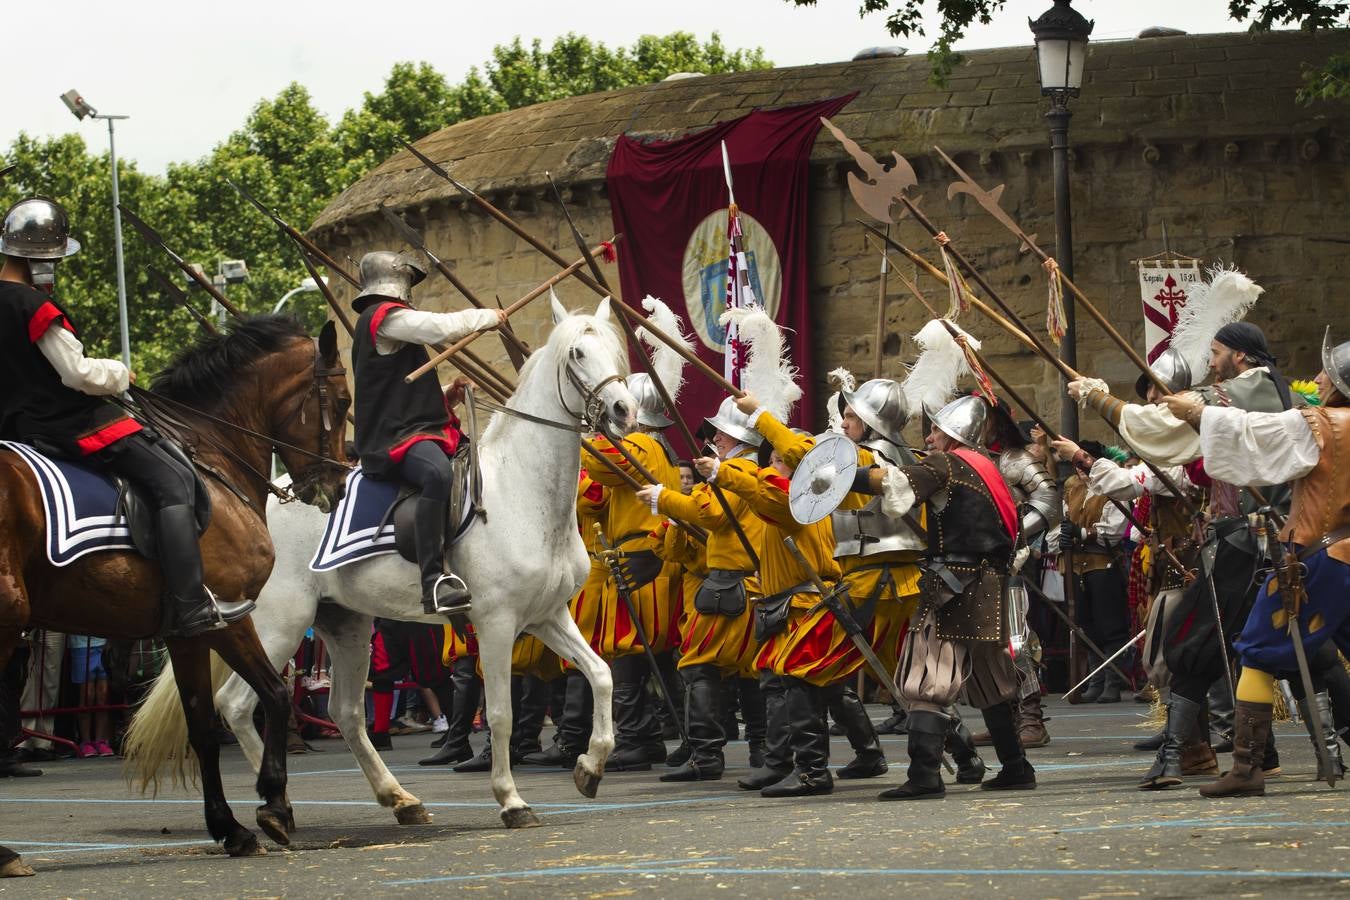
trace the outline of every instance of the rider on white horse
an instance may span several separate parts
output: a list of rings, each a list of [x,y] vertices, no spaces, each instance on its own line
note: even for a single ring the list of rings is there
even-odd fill
[[[470,590],[459,576],[446,572],[445,553],[446,519],[453,477],[450,457],[456,453],[463,437],[443,390],[435,379],[427,378],[405,383],[405,377],[427,362],[426,344],[455,341],[470,333],[495,328],[507,320],[501,310],[474,309],[447,313],[420,312],[411,306],[410,289],[427,275],[419,263],[390,251],[365,253],[360,262],[361,291],[351,305],[359,315],[353,339],[352,360],[355,383],[355,444],[365,476],[383,480],[400,479],[420,489],[414,517],[416,553],[421,576],[423,610],[429,614],[460,615],[470,610]]]

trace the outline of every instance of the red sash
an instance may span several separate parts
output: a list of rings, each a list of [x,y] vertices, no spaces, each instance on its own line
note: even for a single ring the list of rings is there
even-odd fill
[[[1008,534],[1015,542],[1019,527],[1016,504],[1007,485],[993,461],[981,454],[965,448],[957,448],[950,452],[968,464],[982,480],[988,489]]]

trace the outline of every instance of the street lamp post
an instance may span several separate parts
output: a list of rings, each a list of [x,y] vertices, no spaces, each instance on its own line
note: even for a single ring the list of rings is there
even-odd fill
[[[312,277],[305,277],[298,286],[285,293],[275,305],[272,311],[274,314],[281,313],[295,296],[302,293],[319,291],[319,286]]]
[[[1034,35],[1042,95],[1050,97],[1052,108],[1045,114],[1050,126],[1054,179],[1056,235],[1056,260],[1064,275],[1073,279],[1072,231],[1068,157],[1069,98],[1078,96],[1082,83],[1087,43],[1094,24],[1071,7],[1071,0],[1054,0],[1054,6],[1028,25]],[[1060,357],[1069,367],[1076,368],[1076,335],[1074,301],[1072,295],[1066,292],[1063,299],[1065,318],[1065,333],[1060,346]],[[1062,434],[1076,440],[1078,436],[1078,408],[1066,392],[1062,397],[1060,430]]]
[[[118,301],[119,325],[122,361],[130,369],[130,351],[129,324],[124,267],[123,244],[120,211],[119,180],[114,128],[115,121],[130,118],[124,115],[100,114],[73,88],[60,97],[68,108],[80,121],[87,117],[105,120],[108,126],[111,170],[115,260]]]

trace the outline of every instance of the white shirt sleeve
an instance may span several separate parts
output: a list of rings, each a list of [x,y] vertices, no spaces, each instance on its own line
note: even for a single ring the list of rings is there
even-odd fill
[[[1206,407],[1202,413],[1200,438],[1205,459],[1206,472],[1214,478],[1236,485],[1267,485],[1280,484],[1302,478],[1316,466],[1320,453],[1314,436],[1303,415],[1296,408],[1277,413],[1248,412],[1232,407]]]
[[[1125,502],[1132,501],[1142,494],[1144,489],[1143,483],[1134,477],[1132,470],[1126,469],[1110,459],[1098,458],[1093,463],[1088,476],[1088,486],[1091,493],[1104,495]]]
[[[381,322],[377,331],[375,345],[378,353],[386,355],[396,352],[403,343],[433,344],[454,342],[473,332],[489,329],[497,325],[498,317],[496,311],[488,309],[473,309],[455,312],[439,313],[408,309],[397,309],[388,313]]]
[[[1174,416],[1166,406],[1127,404],[1122,411],[1120,425],[1121,436],[1140,456],[1160,465],[1175,465],[1189,463],[1201,455],[1199,436],[1192,427]]]
[[[51,364],[66,387],[94,396],[116,395],[126,391],[129,385],[129,371],[119,360],[87,358],[82,344],[69,330],[57,324],[49,327],[37,343],[37,347]]]
[[[1104,545],[1111,545],[1119,543],[1122,539],[1130,525],[1129,521],[1115,505],[1108,502],[1103,508],[1101,516],[1093,526],[1097,541]]]

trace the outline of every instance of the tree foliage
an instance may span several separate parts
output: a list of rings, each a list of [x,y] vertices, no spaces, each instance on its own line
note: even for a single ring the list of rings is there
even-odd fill
[[[143,173],[131,162],[119,160],[121,201],[157,229],[173,251],[213,273],[221,259],[246,259],[251,279],[226,289],[231,301],[248,312],[267,312],[282,295],[299,284],[306,274],[295,249],[225,181],[236,181],[299,228],[312,221],[341,190],[398,150],[398,139],[414,140],[456,122],[552,99],[658,81],[678,71],[713,73],[769,67],[761,50],[729,50],[715,32],[707,43],[686,32],[643,37],[630,46],[613,49],[571,33],[546,48],[537,40],[526,47],[520,39],[494,48],[491,58],[454,84],[427,62],[395,63],[379,93],[365,93],[360,105],[329,124],[302,85],[294,84],[256,105],[244,123],[199,160],[171,164],[163,176]],[[42,138],[21,134],[6,150],[2,161],[18,167],[0,187],[0,210],[22,197],[36,194],[56,199],[66,207],[83,250],[58,267],[57,294],[71,309],[91,354],[116,355],[118,344],[116,284],[108,152],[92,152],[78,133]],[[167,257],[129,228],[123,230],[133,367],[149,374],[196,336],[196,323],[159,290],[146,268],[153,265],[182,286],[186,281]],[[317,325],[325,311],[320,297],[309,292],[294,307]],[[193,287],[188,296],[204,312],[209,300]]]

